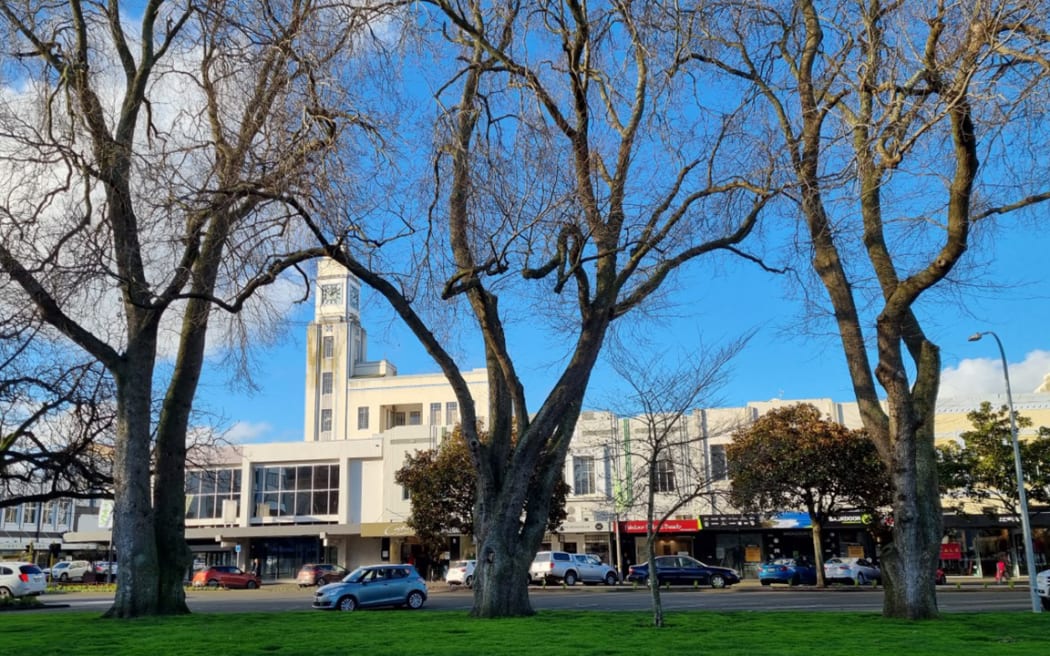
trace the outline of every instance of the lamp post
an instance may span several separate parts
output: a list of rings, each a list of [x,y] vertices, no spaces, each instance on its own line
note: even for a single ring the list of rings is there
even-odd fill
[[[1028,571],[1030,598],[1033,612],[1040,613],[1042,609],[1040,601],[1037,593],[1032,531],[1030,525],[1026,492],[1024,482],[1018,432],[1016,422],[1009,378],[1007,361],[1004,348],[1000,339],[994,331],[985,331],[976,333],[967,339],[972,342],[979,341],[985,334],[993,337],[999,349],[1004,376],[1011,430],[1016,479],[1018,491],[1020,515],[1022,526],[1026,563]]]

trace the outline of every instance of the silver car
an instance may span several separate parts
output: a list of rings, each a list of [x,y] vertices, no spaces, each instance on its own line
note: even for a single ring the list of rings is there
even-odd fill
[[[428,593],[425,581],[411,564],[383,564],[359,567],[346,576],[342,581],[322,586],[316,590],[312,607],[316,609],[325,610],[337,609],[344,611],[352,611],[358,608],[385,606],[405,607],[416,609],[422,607],[426,600]]]
[[[0,563],[0,597],[17,597],[29,595],[40,595],[46,591],[46,574],[38,567],[32,563],[20,561],[5,561]]]

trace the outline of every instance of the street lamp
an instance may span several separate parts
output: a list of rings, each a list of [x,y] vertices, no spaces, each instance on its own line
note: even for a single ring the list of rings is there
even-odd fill
[[[987,334],[993,337],[999,349],[1003,369],[1011,429],[1016,479],[1017,484],[1026,561],[1028,572],[1030,598],[1033,612],[1040,613],[1042,609],[1037,592],[1032,531],[1030,525],[1026,492],[1024,482],[1018,435],[1013,404],[1006,357],[1004,348],[1000,339],[994,331],[985,331],[976,333],[967,339],[972,342],[978,341]]]

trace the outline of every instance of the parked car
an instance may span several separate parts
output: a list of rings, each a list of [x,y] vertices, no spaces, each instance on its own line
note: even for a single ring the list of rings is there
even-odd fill
[[[617,585],[620,581],[620,576],[614,567],[602,562],[600,558],[596,555],[590,554],[574,554],[573,556],[577,569],[579,580],[584,583],[604,583],[607,585]]]
[[[759,570],[759,580],[762,585],[766,586],[776,583],[783,583],[791,585],[815,585],[817,581],[817,572],[816,567],[806,562],[801,562],[793,558],[779,558],[767,563],[762,564]]]
[[[470,589],[473,584],[474,572],[476,564],[476,560],[457,560],[451,562],[445,578],[446,583],[450,586],[462,585]]]
[[[215,587],[255,589],[261,587],[261,579],[256,573],[246,572],[235,566],[229,565],[214,565],[195,572],[191,582],[194,587]]]
[[[569,586],[575,585],[579,578],[578,567],[571,553],[560,551],[540,551],[535,556],[529,571],[529,582],[534,583],[553,582],[560,581]]]
[[[54,564],[49,573],[51,579],[64,582],[71,581],[83,581],[85,575],[89,572],[94,572],[90,562],[85,560],[70,560],[68,561],[60,561]]]
[[[1050,612],[1050,569],[1038,573],[1036,577],[1036,592],[1041,602],[1042,608]]]
[[[414,566],[406,564],[392,565],[384,564],[358,567],[340,582],[324,585],[316,590],[312,607],[321,610],[337,609],[343,611],[353,611],[358,608],[385,606],[405,607],[416,609],[422,607],[428,597],[428,592],[425,581]]]
[[[32,563],[20,561],[1,561],[0,566],[0,597],[17,597],[29,595],[39,595],[46,591],[47,577],[41,569]]]
[[[300,588],[324,585],[342,580],[349,572],[346,568],[333,564],[317,564],[309,563],[302,566],[296,577],[297,583]]]
[[[679,584],[690,584],[709,585],[714,588],[722,588],[740,581],[739,574],[733,569],[715,566],[710,566],[694,558],[687,556],[660,556],[655,559],[656,571],[656,582],[661,585],[666,583]],[[644,584],[648,584],[650,577],[648,563],[641,563],[629,567],[628,580]]]
[[[824,565],[825,580],[829,583],[836,582],[841,582],[859,585],[881,581],[881,570],[866,558],[840,558],[836,557],[826,561]]]
[[[93,570],[96,575],[116,575],[118,570],[118,563],[115,561],[96,561],[93,566]]]

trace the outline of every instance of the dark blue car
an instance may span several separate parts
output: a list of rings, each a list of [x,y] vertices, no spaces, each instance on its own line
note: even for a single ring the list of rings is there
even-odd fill
[[[655,559],[656,569],[656,579],[659,584],[686,584],[709,585],[714,588],[722,588],[740,581],[738,573],[733,569],[708,565],[689,556],[660,556]],[[627,580],[647,584],[650,578],[648,562],[630,566]]]
[[[801,562],[791,558],[781,558],[762,565],[759,572],[759,580],[762,585],[767,586],[773,583],[785,583],[791,585],[816,585],[817,575],[816,567],[806,562]]]

